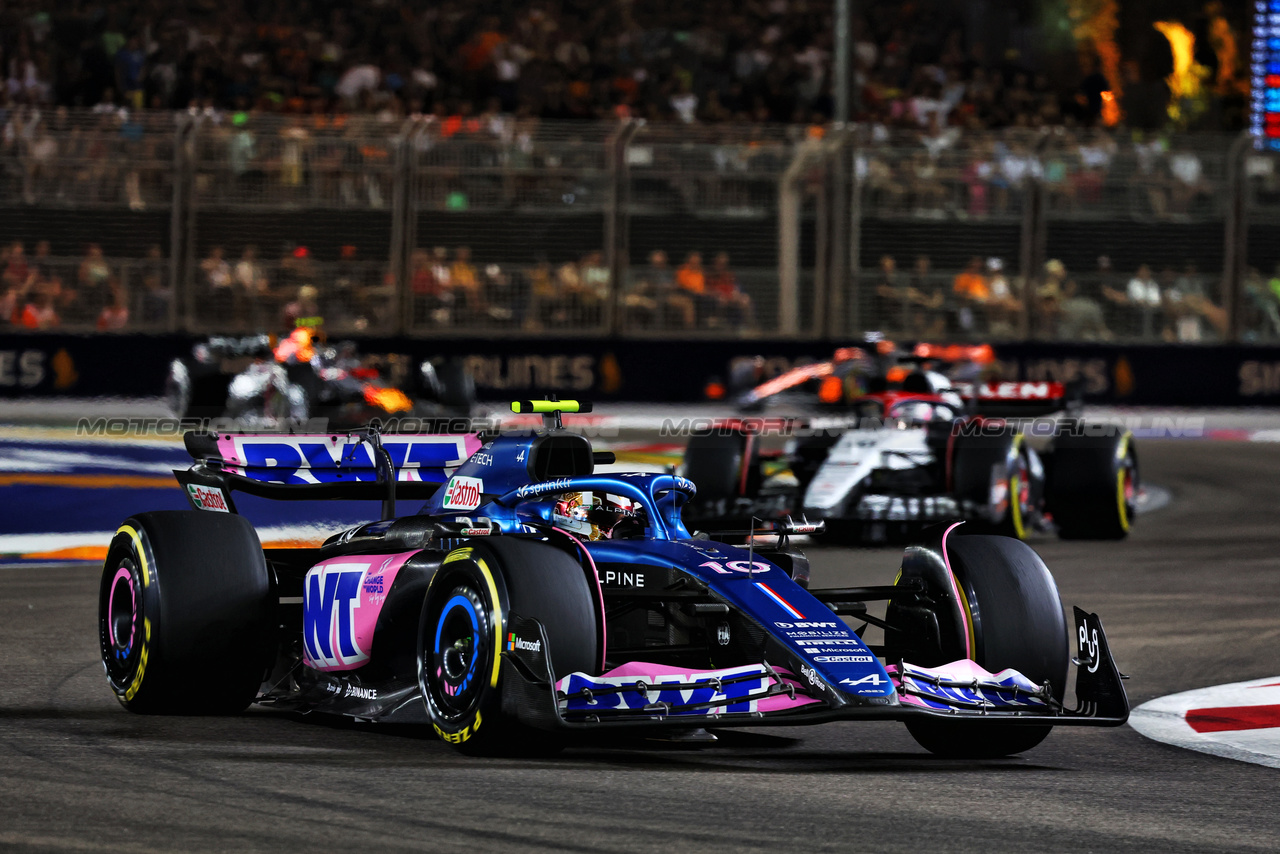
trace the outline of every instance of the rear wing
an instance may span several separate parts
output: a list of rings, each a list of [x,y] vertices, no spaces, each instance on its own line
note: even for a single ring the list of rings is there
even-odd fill
[[[195,464],[187,471],[174,471],[194,509],[235,512],[231,491],[279,500],[382,500],[385,518],[393,517],[395,498],[428,499],[482,444],[476,434],[400,434],[381,436],[375,429],[345,433],[312,434],[186,433],[184,443]]]
[[[969,384],[956,384],[955,389],[964,399],[972,404],[976,413],[982,415],[1010,417],[1023,416],[1031,417],[1049,415],[1078,408],[1081,397],[1061,382],[1040,382],[1018,381],[1014,382],[993,382]]]

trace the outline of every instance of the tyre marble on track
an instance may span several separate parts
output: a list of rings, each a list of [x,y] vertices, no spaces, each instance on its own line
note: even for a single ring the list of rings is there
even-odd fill
[[[820,850],[943,848],[947,850],[1274,850],[1280,835],[1280,789],[1274,771],[1153,744],[1128,728],[1059,730],[1023,758],[979,763],[936,760],[921,752],[899,724],[848,724],[724,733],[712,750],[683,750],[608,741],[569,750],[553,760],[484,760],[461,757],[428,734],[368,725],[336,725],[257,710],[236,718],[165,718],[130,716],[117,706],[103,679],[96,650],[96,568],[0,568],[0,845],[5,850],[296,850],[363,846],[377,849],[626,851],[775,849],[798,844]],[[1058,579],[1064,600],[1101,614],[1134,702],[1208,684],[1274,675],[1280,620],[1280,572],[1274,520],[1280,503],[1280,447],[1200,442],[1143,443],[1143,475],[1173,491],[1173,504],[1140,520],[1132,539],[1119,543],[1063,543],[1044,536],[1033,541]],[[897,567],[898,551],[819,548],[812,550],[815,585],[888,583]]]

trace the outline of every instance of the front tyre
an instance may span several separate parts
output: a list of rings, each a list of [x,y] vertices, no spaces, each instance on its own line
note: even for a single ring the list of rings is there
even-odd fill
[[[123,706],[138,713],[220,714],[241,712],[254,700],[267,669],[275,639],[275,613],[271,599],[271,584],[262,549],[253,527],[241,516],[199,511],[166,511],[138,514],[121,525],[109,548],[100,585],[99,626],[101,656],[109,685]]]
[[[513,618],[537,619],[545,631],[548,662],[555,680],[574,672],[595,673],[599,667],[593,593],[581,564],[564,552],[544,542],[499,538],[486,542],[475,542],[451,552],[431,580],[424,598],[419,640],[418,677],[423,698],[437,736],[470,754],[523,754],[552,752],[563,745],[553,733],[535,732],[502,711],[503,678],[502,653],[514,645]],[[520,638],[527,642],[540,642],[540,638]]]
[[[1070,659],[1066,622],[1056,584],[1040,557],[1026,544],[1012,538],[985,535],[959,536],[952,529],[941,543],[960,598],[954,620],[949,609],[938,617],[938,649],[926,651],[913,649],[910,653],[926,658],[925,666],[969,658],[993,674],[1011,667],[1038,684],[1049,683],[1054,700],[1063,700]],[[915,740],[932,753],[953,758],[989,759],[1025,752],[1042,742],[1053,728],[1048,725],[1028,725],[967,719],[914,718],[906,726]],[[886,659],[893,662],[905,657],[892,640],[898,634],[891,632],[886,640]],[[943,589],[932,591],[935,601],[952,600]],[[891,623],[900,618],[897,605],[888,617]]]

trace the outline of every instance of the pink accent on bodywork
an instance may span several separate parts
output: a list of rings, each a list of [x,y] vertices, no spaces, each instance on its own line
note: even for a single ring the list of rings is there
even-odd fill
[[[622,664],[601,674],[604,678],[634,678],[644,681],[655,689],[661,689],[661,678],[696,676],[703,674],[722,674],[724,670],[699,670],[647,662],[634,661]],[[787,683],[797,687],[795,698],[785,694],[781,694],[757,700],[757,710],[763,712],[778,711],[800,707],[820,702],[819,700],[805,695],[802,690],[803,686],[789,671],[781,668],[775,668],[775,672]],[[562,684],[568,680],[561,680]]]
[[[1027,686],[1035,687],[1023,674],[1016,670],[1008,668],[993,674],[971,660],[963,659],[939,666],[928,668],[912,665],[917,670],[949,680],[960,682],[968,681],[995,682],[1012,677],[1022,681]],[[899,698],[901,703],[933,709],[923,699],[912,694],[899,691]],[[897,688],[901,688],[901,678],[898,665],[888,665],[885,669]]]
[[[965,600],[960,593],[958,580],[951,566],[947,546],[947,539],[950,533],[964,522],[955,522],[947,528],[942,537],[941,548],[956,604],[961,616],[963,632],[962,633],[966,659],[972,658],[973,653],[970,644],[971,629],[968,612],[964,605]]]
[[[599,653],[600,669],[604,669],[606,658],[606,643],[607,633],[605,621],[606,617],[602,585],[594,559],[583,543],[571,533],[556,527],[554,530],[574,542],[585,557],[591,570],[590,576],[594,581],[594,586],[598,608],[599,627],[598,636],[600,647]]]
[[[353,640],[357,655],[349,659],[330,662],[317,662],[312,660],[304,642],[304,658],[307,666],[323,671],[341,671],[359,668],[368,662],[380,612],[399,571],[407,560],[418,552],[414,550],[390,555],[359,555],[336,557],[316,564],[308,572],[303,591],[310,593],[310,576],[329,567],[340,567],[351,572],[363,566],[356,606],[353,610],[351,620]],[[341,623],[336,611],[329,627],[329,640],[335,656],[340,658],[339,634]],[[304,602],[304,610],[311,604]]]

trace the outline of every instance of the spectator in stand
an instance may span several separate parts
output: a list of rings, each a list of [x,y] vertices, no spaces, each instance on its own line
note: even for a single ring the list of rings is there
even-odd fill
[[[1157,312],[1162,308],[1162,298],[1159,285],[1154,278],[1148,265],[1142,264],[1130,280],[1125,290],[1121,291],[1108,288],[1103,291],[1104,297],[1122,308],[1124,323],[1123,331],[1129,335],[1149,339],[1154,336],[1157,319]]]
[[[637,293],[651,302],[657,323],[661,328],[692,329],[696,319],[696,308],[692,297],[682,289],[676,287],[675,278],[665,251],[657,249],[650,252],[648,265],[642,271],[637,286]]]
[[[988,325],[988,332],[991,336],[1008,338],[1017,335],[1020,324],[1023,303],[1004,274],[1003,260],[997,257],[987,258],[986,267],[988,277],[987,284],[989,293],[985,306]]]
[[[1080,291],[1074,279],[1066,278],[1062,285],[1061,311],[1058,320],[1058,334],[1064,340],[1085,340],[1092,341],[1109,339],[1112,335],[1105,322],[1101,305],[1097,301]]]
[[[51,245],[49,241],[44,239],[37,241],[34,253],[29,262],[32,269],[32,278],[50,278],[56,274],[53,265],[51,254]]]
[[[580,316],[578,312],[581,307],[583,288],[581,272],[579,262],[570,260],[560,265],[556,270],[556,290],[563,308],[557,317],[558,325],[567,326],[575,326],[580,324]]]
[[[1244,280],[1244,292],[1245,296],[1242,321],[1245,328],[1244,339],[1250,341],[1280,339],[1280,305],[1258,268],[1249,267]]]
[[[246,319],[253,327],[261,327],[271,315],[264,313],[271,309],[271,291],[269,281],[259,260],[257,245],[246,245],[232,272],[232,289],[233,299],[236,304],[235,317]]]
[[[20,288],[24,290],[30,287],[34,280],[35,269],[26,262],[24,244],[20,241],[14,241],[10,246],[6,255],[3,276],[4,285]]]
[[[224,256],[226,250],[221,246],[212,246],[209,254],[200,264],[200,273],[205,297],[209,300],[210,319],[217,323],[227,323],[232,320],[235,306],[232,271]]]
[[[340,321],[345,321],[358,316],[361,294],[366,292],[376,271],[361,262],[358,256],[358,247],[353,244],[345,244],[340,247],[338,262],[334,265],[332,283],[327,298],[328,308],[331,314]],[[423,250],[414,250],[414,256],[420,251],[425,256]],[[429,256],[427,256],[427,266],[429,271]],[[411,260],[410,277],[413,275]],[[394,293],[387,295],[389,299]],[[384,307],[384,312],[390,308]]]
[[[280,319],[280,329],[286,334],[296,328],[301,327],[315,328],[321,325],[323,320],[318,300],[319,293],[317,288],[311,285],[303,285],[298,289],[296,299],[284,306]]]
[[[945,279],[941,280],[933,274],[930,256],[926,254],[918,254],[915,259],[909,283],[908,298],[916,307],[913,311],[910,331],[915,337],[925,339],[942,337],[947,333],[948,315],[944,308],[946,302]]]
[[[506,327],[518,326],[522,324],[527,300],[522,287],[522,282],[496,264],[488,264],[484,271],[484,302],[487,322],[491,325]]]
[[[168,323],[172,296],[172,289],[167,286],[167,265],[160,246],[154,243],[148,248],[141,272],[143,292],[141,304],[142,312],[142,322],[150,327]]]
[[[20,316],[19,325],[30,330],[45,330],[57,327],[62,322],[54,305],[61,284],[55,280],[50,282],[41,282],[32,288]]]
[[[714,310],[716,301],[707,294],[705,271],[703,267],[701,254],[695,250],[687,254],[683,264],[676,271],[676,284],[680,291],[690,300],[694,307],[695,326],[706,326]]]
[[[610,287],[610,277],[608,267],[604,265],[602,251],[593,251],[584,256],[576,267],[577,284],[565,290],[570,306],[570,314],[575,324],[581,326],[597,325],[603,321],[604,307],[608,298]]]
[[[974,255],[962,271],[956,275],[953,281],[953,292],[959,301],[958,324],[963,333],[983,333],[981,311],[991,295],[986,277],[983,273],[983,259]]]
[[[121,331],[128,325],[129,315],[126,295],[123,287],[113,277],[110,282],[110,299],[107,305],[103,307],[97,318],[96,327],[98,331]]]
[[[0,279],[0,329],[20,323],[21,319],[20,308],[24,305],[23,296],[20,292],[19,288]]]
[[[567,310],[559,279],[545,255],[540,255],[533,267],[529,272],[530,306],[526,316],[526,330],[538,331],[544,328],[562,326],[566,323]]]
[[[716,309],[713,318],[717,325],[738,331],[754,325],[753,306],[749,295],[744,292],[736,276],[729,267],[729,255],[725,252],[718,252],[713,259],[712,269],[707,279],[707,287],[710,296],[716,300]]]
[[[894,256],[886,254],[881,256],[879,264],[879,274],[872,301],[872,315],[868,320],[868,326],[878,330],[900,330],[905,331],[908,324],[908,309],[907,288],[901,280]]]
[[[443,298],[447,289],[447,279],[443,283],[436,277],[431,256],[426,249],[414,249],[410,259],[409,282],[413,303],[413,320],[415,327],[429,323],[446,324],[448,320],[448,309]]]
[[[455,322],[470,322],[478,318],[482,310],[482,297],[477,270],[471,262],[471,248],[462,245],[455,250],[453,263],[450,268],[449,281],[453,304]]]
[[[1170,187],[1170,211],[1176,215],[1188,215],[1193,205],[1200,197],[1208,195],[1211,191],[1211,186],[1204,177],[1203,165],[1199,157],[1192,151],[1185,150],[1172,153],[1168,159],[1168,169],[1171,176]]]

